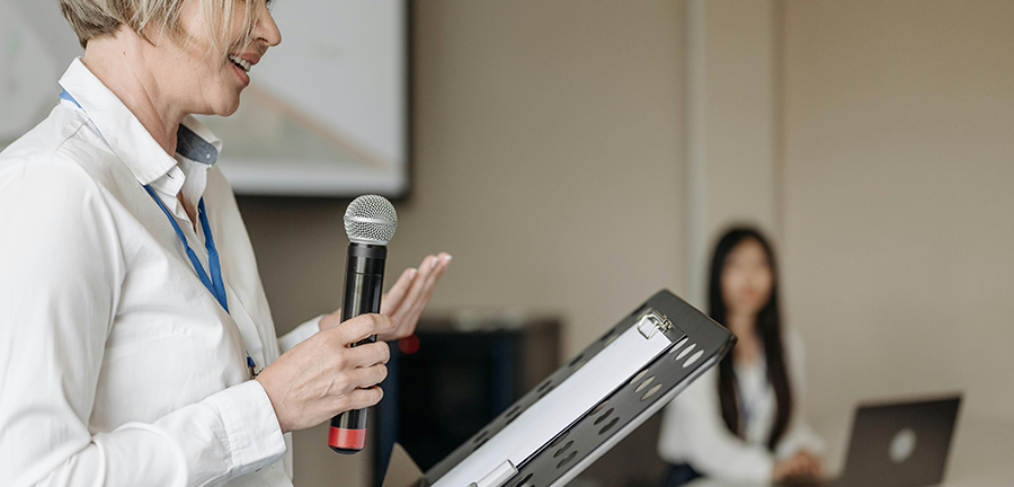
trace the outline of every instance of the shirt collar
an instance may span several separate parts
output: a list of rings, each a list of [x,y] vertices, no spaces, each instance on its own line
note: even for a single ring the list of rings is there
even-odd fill
[[[168,155],[118,97],[111,91],[77,58],[71,64],[61,79],[60,84],[80,105],[112,150],[128,167],[141,185],[148,185],[164,177],[177,167],[177,159]],[[209,167],[216,162],[221,148],[221,141],[193,116],[186,116],[177,132],[177,155]],[[178,181],[174,188],[168,188],[173,195],[182,188],[183,181]]]

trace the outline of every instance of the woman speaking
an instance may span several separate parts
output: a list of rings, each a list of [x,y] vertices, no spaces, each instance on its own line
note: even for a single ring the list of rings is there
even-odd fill
[[[674,487],[704,476],[730,481],[762,484],[822,476],[822,466],[818,456],[823,444],[806,422],[803,405],[803,343],[797,334],[783,334],[779,309],[777,277],[774,254],[768,241],[756,230],[749,228],[734,228],[725,233],[719,241],[713,255],[708,292],[709,315],[739,337],[737,345],[720,363],[717,372],[711,370],[690,386],[667,407],[658,444],[661,457],[673,465],[666,483],[667,487]]]
[[[339,323],[338,312],[311,320],[280,339],[276,336],[250,242],[230,187],[214,164],[223,144],[189,114],[232,115],[257,63],[282,38],[264,0],[59,0],[61,9],[86,51],[64,73],[59,103],[47,119],[0,153],[0,477],[5,485],[116,486],[291,485],[289,432],[314,426],[344,411],[377,404],[390,352],[383,342],[351,348],[347,346],[373,334],[388,340],[411,334],[451,256],[428,256],[418,269],[406,269],[384,300],[382,312]]]

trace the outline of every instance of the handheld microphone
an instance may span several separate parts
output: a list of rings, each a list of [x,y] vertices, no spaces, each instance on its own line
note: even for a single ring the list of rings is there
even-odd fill
[[[343,219],[346,232],[350,241],[348,248],[343,305],[341,318],[342,322],[363,314],[380,313],[384,269],[388,243],[393,236],[397,225],[397,217],[394,207],[383,196],[365,195],[357,198],[349,205]],[[351,454],[364,450],[366,435],[367,409],[347,411],[333,418],[330,423],[328,443],[331,449],[340,453]],[[375,334],[351,346],[356,346],[366,343],[373,343],[377,340]]]

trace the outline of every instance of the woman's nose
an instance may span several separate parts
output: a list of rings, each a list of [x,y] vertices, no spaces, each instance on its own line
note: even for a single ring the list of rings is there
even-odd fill
[[[265,44],[269,47],[277,46],[281,41],[281,33],[270,12],[266,5],[263,4],[259,10],[259,16],[254,33],[254,39],[263,40]]]

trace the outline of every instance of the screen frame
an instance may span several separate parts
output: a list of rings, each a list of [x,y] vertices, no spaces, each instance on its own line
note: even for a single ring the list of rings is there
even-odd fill
[[[414,67],[415,63],[414,42],[415,29],[413,24],[415,19],[414,4],[411,0],[400,0],[403,12],[401,22],[404,35],[402,43],[403,54],[403,84],[402,91],[404,100],[402,128],[403,132],[405,164],[403,169],[404,183],[400,191],[373,191],[369,193],[382,196],[394,202],[405,202],[409,200],[415,183],[415,101],[414,91],[415,83]],[[251,188],[233,184],[234,195],[240,199],[297,200],[309,201],[316,200],[348,202],[366,192],[337,188],[333,190],[297,189],[288,188],[282,189]],[[313,173],[300,174],[304,179],[313,177]]]

